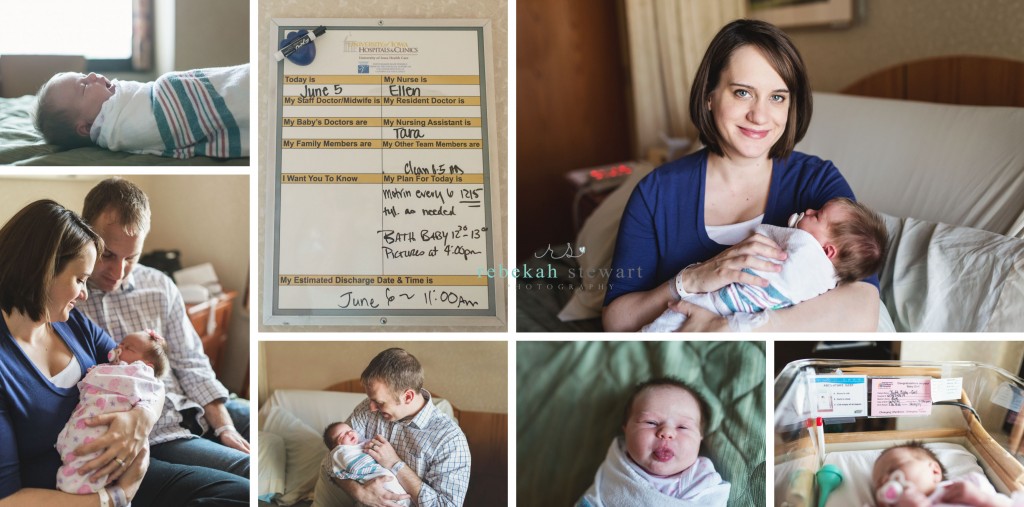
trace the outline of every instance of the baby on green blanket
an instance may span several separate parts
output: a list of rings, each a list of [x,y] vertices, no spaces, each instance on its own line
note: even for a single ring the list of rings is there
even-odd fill
[[[729,484],[724,482],[709,459],[698,455],[705,432],[709,413],[708,405],[693,389],[678,379],[663,376],[637,385],[626,404],[623,422],[624,438],[616,438],[596,475],[594,483],[577,505],[583,506],[620,505],[632,503],[663,505],[698,505],[723,506],[728,502]]]

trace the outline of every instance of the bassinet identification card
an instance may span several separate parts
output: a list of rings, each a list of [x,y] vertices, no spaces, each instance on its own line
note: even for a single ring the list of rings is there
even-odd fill
[[[823,418],[854,417],[863,417],[868,415],[866,375],[820,375],[812,377],[813,399],[816,404],[817,413]]]
[[[871,378],[871,417],[924,416],[930,415],[932,410],[931,387],[931,378]]]

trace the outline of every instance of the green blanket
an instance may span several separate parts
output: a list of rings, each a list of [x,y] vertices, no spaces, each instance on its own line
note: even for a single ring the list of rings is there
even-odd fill
[[[732,483],[729,507],[765,506],[765,342],[696,342],[518,342],[517,350],[517,500],[520,505],[572,506],[591,483],[613,437],[620,433],[623,409],[630,390],[637,383],[652,377],[673,375],[694,386],[710,403],[709,432],[704,438],[701,454],[710,458],[723,478]]]
[[[17,98],[0,98],[0,164],[27,165],[106,165],[115,166],[186,165],[219,166],[217,165],[248,166],[250,162],[248,157],[229,159],[216,159],[204,157],[198,157],[182,160],[171,158],[111,151],[97,147],[87,147],[61,151],[58,147],[46,144],[34,127],[31,113],[35,105],[35,97],[30,95]]]

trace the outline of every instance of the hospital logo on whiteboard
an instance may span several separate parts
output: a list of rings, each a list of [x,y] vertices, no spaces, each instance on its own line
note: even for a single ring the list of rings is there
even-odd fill
[[[368,74],[369,72],[369,65],[367,64],[358,64],[357,67],[357,73],[362,74]]]

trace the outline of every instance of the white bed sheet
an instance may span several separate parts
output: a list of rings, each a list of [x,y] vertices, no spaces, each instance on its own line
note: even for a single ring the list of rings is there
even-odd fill
[[[832,452],[826,455],[825,463],[837,466],[843,474],[843,484],[829,496],[826,507],[858,507],[866,505],[873,505],[874,491],[871,482],[871,470],[882,449],[866,450]],[[935,453],[947,471],[947,478],[952,479],[974,472],[985,475],[975,456],[961,445],[952,443],[929,443],[925,445]]]

